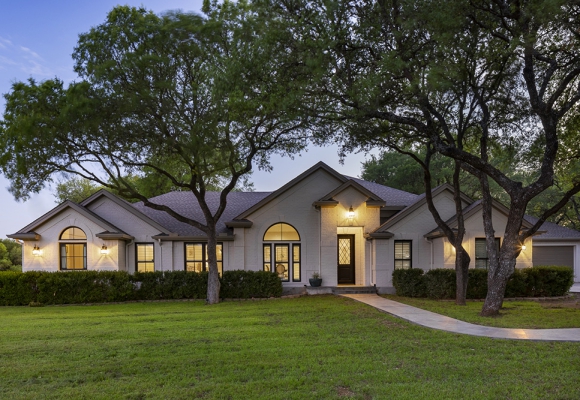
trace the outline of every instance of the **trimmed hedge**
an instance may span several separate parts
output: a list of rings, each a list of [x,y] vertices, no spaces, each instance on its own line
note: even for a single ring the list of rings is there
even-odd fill
[[[129,274],[125,272],[109,271],[39,272],[20,272],[6,271],[0,273],[0,306],[28,305],[32,303],[51,304],[71,304],[117,302],[133,300],[188,299],[206,299],[208,272],[197,273],[181,271],[154,272]],[[282,293],[282,284],[276,273],[260,271],[225,271],[221,279],[221,298],[279,297]]]
[[[532,268],[516,269],[507,282],[505,297],[541,297],[562,296],[568,292],[573,283],[573,272],[571,268],[559,266],[536,266]],[[426,273],[419,269],[411,269],[409,270],[394,270],[393,275],[393,283],[397,295],[411,297],[426,297],[438,299],[455,299],[456,283],[456,274],[454,269],[437,269],[431,270]],[[469,269],[468,275],[467,299],[481,299],[486,297],[487,291],[487,271],[480,269]]]

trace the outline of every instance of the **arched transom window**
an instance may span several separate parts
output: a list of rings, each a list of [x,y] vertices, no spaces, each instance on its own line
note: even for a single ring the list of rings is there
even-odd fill
[[[85,233],[82,229],[73,226],[65,229],[60,236],[60,270],[87,270],[87,246],[86,242],[87,238]]]
[[[286,223],[276,223],[268,228],[265,233],[263,239],[263,270],[276,272],[282,281],[289,282],[291,276],[293,282],[301,282],[301,251],[300,236],[297,230],[292,226]]]

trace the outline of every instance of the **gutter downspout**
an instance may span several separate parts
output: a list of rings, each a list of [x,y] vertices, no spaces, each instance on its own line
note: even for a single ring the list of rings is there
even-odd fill
[[[163,252],[162,248],[161,239],[157,239],[159,247],[160,247],[160,270],[163,271]]]
[[[424,240],[430,244],[430,270],[433,269],[434,256],[433,253],[433,242],[427,238]]]

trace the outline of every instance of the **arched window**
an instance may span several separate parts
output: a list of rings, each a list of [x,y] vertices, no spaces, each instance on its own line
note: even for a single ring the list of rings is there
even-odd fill
[[[60,270],[87,270],[87,247],[86,242],[87,238],[86,235],[82,229],[73,226],[66,229],[60,234]],[[72,243],[67,243],[69,241]]]
[[[290,282],[290,275],[293,282],[301,282],[301,250],[300,237],[298,231],[292,226],[286,223],[276,223],[266,230],[263,239],[263,270],[276,272],[282,281]]]

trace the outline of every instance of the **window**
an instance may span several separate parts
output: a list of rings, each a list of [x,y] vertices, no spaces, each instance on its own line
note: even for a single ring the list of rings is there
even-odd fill
[[[475,268],[479,268],[486,269],[489,267],[489,260],[486,245],[486,238],[475,238]],[[495,242],[497,251],[499,251],[500,247],[500,238],[495,238]]]
[[[155,270],[154,263],[154,243],[137,243],[136,246],[136,270],[139,272],[152,272]]]
[[[191,272],[200,272],[209,270],[207,252],[207,243],[185,243],[185,270]],[[223,244],[219,242],[216,246],[216,253],[218,272],[220,276],[223,274]]]
[[[395,269],[412,269],[412,241],[406,240],[394,241],[394,263]]]
[[[300,236],[296,229],[290,225],[285,223],[278,223],[271,226],[265,233],[263,238],[264,242],[275,242],[273,243],[263,243],[263,267],[264,271],[271,271],[277,273],[282,281],[289,282],[291,278],[293,282],[301,282],[301,244],[295,242],[300,241]],[[289,242],[287,243],[279,243],[281,242]]]
[[[86,243],[87,237],[83,230],[77,227],[69,227],[62,232],[60,236],[61,243],[59,244],[60,250],[60,270],[87,270],[87,247]],[[61,241],[71,241],[74,243],[67,243]]]

